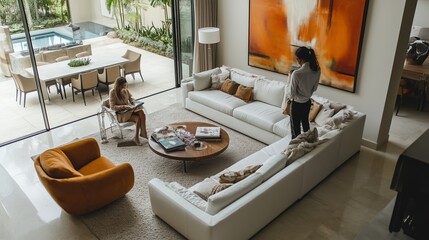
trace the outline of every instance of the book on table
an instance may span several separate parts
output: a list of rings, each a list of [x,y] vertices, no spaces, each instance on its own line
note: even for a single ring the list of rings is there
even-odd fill
[[[213,140],[213,141],[221,138],[220,133],[221,133],[220,128],[221,127],[198,127],[196,128],[195,137],[199,140],[205,140],[210,141],[208,140]]]
[[[161,139],[158,141],[159,145],[165,150],[163,151],[169,152],[183,150],[185,150],[186,145],[181,139],[176,136],[176,137]]]

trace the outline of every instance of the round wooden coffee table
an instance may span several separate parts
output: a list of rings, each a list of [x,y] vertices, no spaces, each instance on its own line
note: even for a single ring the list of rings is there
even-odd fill
[[[196,161],[213,157],[220,154],[226,150],[229,145],[229,137],[227,132],[221,128],[221,141],[208,141],[204,142],[206,145],[205,149],[197,150],[190,146],[187,146],[185,150],[181,151],[165,152],[161,146],[156,142],[152,138],[148,141],[150,149],[157,154],[166,158],[177,160],[182,160],[184,164],[184,170],[186,173],[186,161]],[[182,125],[186,126],[186,130],[195,135],[196,128],[200,126],[217,127],[217,126],[209,123],[201,122],[178,122],[176,123],[169,124],[169,126],[177,126]]]

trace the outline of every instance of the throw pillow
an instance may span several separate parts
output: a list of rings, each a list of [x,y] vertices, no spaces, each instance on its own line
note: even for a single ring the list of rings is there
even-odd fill
[[[198,185],[194,191],[195,195],[196,194],[203,199],[207,201],[208,197],[212,194],[212,189],[219,183],[214,180],[210,178],[206,178]]]
[[[212,74],[211,77],[211,85],[210,89],[214,89],[215,90],[220,89],[224,81],[229,77],[229,73],[221,73],[219,74]]]
[[[311,106],[309,116],[309,122],[313,122],[316,117],[321,109],[322,107],[322,105],[312,99],[311,100]]]
[[[329,105],[330,108],[333,109],[334,109],[334,114],[338,113],[338,112],[346,107],[346,105],[341,103],[335,102],[331,102]]]
[[[246,102],[247,102],[251,101],[253,92],[253,88],[244,86],[243,85],[239,85],[239,86],[234,96],[235,96],[241,99]]]
[[[334,109],[327,108],[323,108],[317,115],[315,119],[315,123],[319,126],[323,126],[334,114]]]
[[[178,183],[176,182],[172,182],[167,184],[166,185],[166,186],[178,194],[186,200],[195,206],[203,211],[205,211],[207,206],[207,202],[200,197]]]
[[[194,81],[194,90],[196,91],[200,91],[211,87],[211,75],[214,74],[219,74],[222,72],[219,68],[215,68],[210,70],[198,73],[194,73],[193,75]]]
[[[42,168],[49,177],[62,179],[67,178],[78,177],[83,175],[76,170],[75,170],[73,166],[68,158],[64,153],[64,152],[58,149],[53,149],[43,152],[40,156],[40,163]]]
[[[221,184],[216,184],[212,189],[210,196],[219,192],[220,192],[225,189],[233,185],[232,183],[219,183]]]
[[[230,79],[226,79],[224,83],[222,85],[220,90],[224,92],[229,94],[234,95],[237,90],[239,86],[239,84],[235,82]]]
[[[221,175],[220,174],[219,181],[221,183],[236,183],[244,179],[253,173],[257,170],[263,165],[261,164],[258,164],[254,165],[250,165],[241,170],[237,171],[233,171],[227,172]]]

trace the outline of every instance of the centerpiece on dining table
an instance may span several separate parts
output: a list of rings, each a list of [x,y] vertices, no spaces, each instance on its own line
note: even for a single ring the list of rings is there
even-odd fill
[[[71,67],[75,67],[84,66],[89,64],[91,60],[89,57],[85,58],[73,59],[67,64]]]

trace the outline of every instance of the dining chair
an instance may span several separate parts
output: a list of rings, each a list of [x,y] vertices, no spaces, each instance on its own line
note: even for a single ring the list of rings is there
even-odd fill
[[[90,56],[90,53],[86,51],[84,51],[79,53],[78,52],[75,56],[76,58],[87,57],[85,56]]]
[[[123,76],[126,77],[126,75],[131,74],[132,74],[134,81],[135,79],[134,73],[139,73],[143,82],[144,82],[144,80],[141,73],[141,65],[140,67],[141,54],[133,51],[131,50],[127,50],[125,54],[121,57],[128,59],[128,62],[122,65],[123,72]]]
[[[51,93],[50,87],[53,86],[55,86],[56,91],[57,89],[57,94],[60,94],[61,98],[63,98],[61,90],[59,86],[58,85],[56,80],[49,80],[45,82],[46,87],[49,93]],[[37,66],[41,66],[50,64],[52,62],[38,61],[36,62]],[[50,99],[50,97],[48,94],[48,99]]]
[[[78,78],[73,78],[71,79],[72,89],[73,102],[75,102],[75,95],[77,92],[81,92],[84,102],[84,103],[86,107],[85,91],[90,90],[92,91],[93,97],[94,95],[94,89],[97,88],[99,93],[100,100],[103,100],[102,99],[98,84],[98,75],[97,70],[93,70],[93,71],[82,73],[79,74]]]
[[[27,93],[37,91],[37,89],[34,77],[30,77],[24,76],[21,74],[13,72],[11,72],[12,76],[13,80],[14,79],[16,86],[18,86],[19,92],[19,104],[21,104],[22,94],[23,92],[24,96],[23,102],[23,106],[25,109],[26,101],[26,95]]]
[[[115,82],[117,78],[121,76],[120,71],[120,66],[118,65],[115,65],[107,67],[104,68],[102,73],[98,73],[98,79],[99,83],[103,84],[107,86],[107,91],[109,95],[109,85],[114,83]]]
[[[56,80],[56,81],[60,88],[60,90],[62,93],[62,98],[64,95],[64,99],[67,99],[65,86],[70,86],[72,77],[73,78],[78,78],[78,75],[74,75],[74,76],[65,77],[57,79]],[[56,59],[56,62],[58,62],[70,60],[70,57],[68,56],[61,56]],[[62,91],[61,89],[62,86]]]

